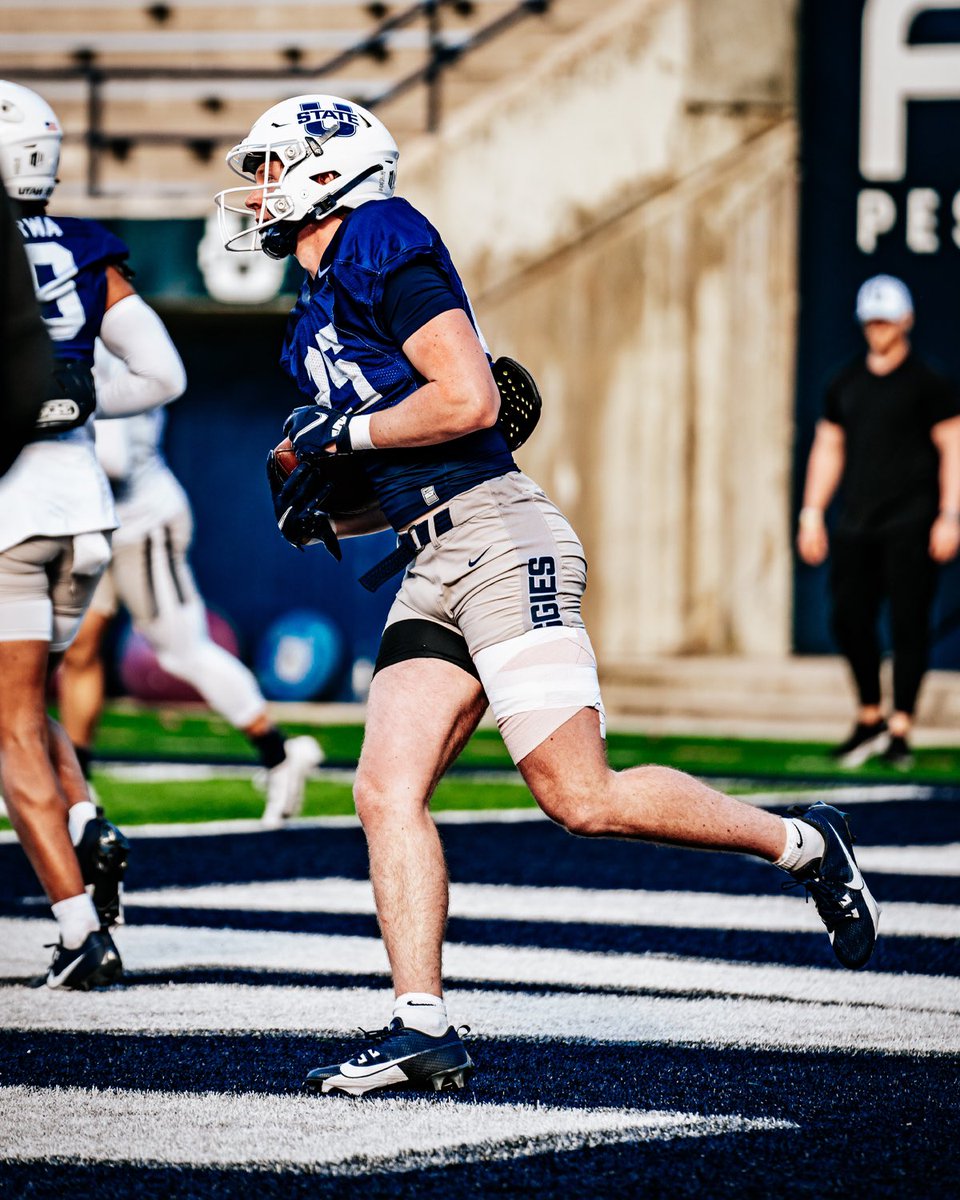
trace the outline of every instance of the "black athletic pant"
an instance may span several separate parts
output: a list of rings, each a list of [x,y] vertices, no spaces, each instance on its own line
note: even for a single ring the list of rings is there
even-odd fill
[[[832,563],[833,631],[839,647],[853,671],[862,705],[878,705],[881,699],[879,674],[881,655],[877,626],[882,599],[889,599],[894,672],[894,709],[912,715],[929,656],[929,618],[937,582],[937,566],[928,554],[929,526],[912,526],[887,534],[855,535],[839,533],[833,537],[831,551]]]

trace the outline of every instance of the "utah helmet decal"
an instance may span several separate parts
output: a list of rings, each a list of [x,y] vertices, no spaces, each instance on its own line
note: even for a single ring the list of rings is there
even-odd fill
[[[360,115],[347,103],[336,103],[331,107],[326,107],[318,101],[307,100],[301,103],[297,118],[304,131],[316,137],[328,136],[336,123],[336,135],[340,137],[349,137],[355,134],[360,125]]]

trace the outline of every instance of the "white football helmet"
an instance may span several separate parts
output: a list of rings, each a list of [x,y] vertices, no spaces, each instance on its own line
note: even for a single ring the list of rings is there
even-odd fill
[[[389,198],[394,193],[399,152],[393,137],[379,119],[359,105],[339,97],[313,94],[294,97],[272,107],[257,120],[250,132],[225,158],[231,169],[249,181],[248,186],[225,189],[215,196],[225,248],[235,251],[262,250],[273,258],[282,258],[294,251],[297,231],[309,221],[319,219],[341,208],[355,208],[369,201]],[[281,164],[278,178],[264,184],[261,216],[257,219],[242,203],[257,184],[256,169],[275,159]],[[242,213],[248,220],[240,232],[225,214]],[[321,185],[316,177],[334,171],[336,178]]]
[[[46,201],[55,189],[63,133],[56,115],[46,101],[30,89],[6,80],[0,80],[0,171],[6,191],[17,202]]]

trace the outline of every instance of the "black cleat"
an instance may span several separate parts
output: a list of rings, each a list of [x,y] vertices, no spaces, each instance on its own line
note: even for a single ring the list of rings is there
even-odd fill
[[[85,991],[98,986],[106,986],[118,981],[122,974],[122,962],[116,947],[109,933],[103,930],[90,933],[81,946],[75,949],[66,949],[61,942],[55,946],[53,960],[46,976],[38,982],[50,988],[66,988]]]
[[[869,723],[858,722],[847,739],[831,751],[831,756],[839,765],[849,768],[859,767],[886,749],[889,739],[888,730],[886,721],[882,719],[876,722]]]
[[[836,956],[842,965],[850,969],[862,969],[871,957],[877,938],[879,911],[858,867],[853,850],[853,839],[844,814],[834,807],[820,801],[805,809],[791,808],[790,813],[818,830],[824,838],[825,850],[822,858],[809,864],[794,875],[795,883],[786,886],[802,885],[813,899],[818,912],[825,925]]]
[[[128,865],[129,841],[118,828],[105,819],[98,808],[98,816],[87,822],[79,842],[75,849],[84,882],[92,892],[92,898],[103,928],[107,929],[123,923],[122,881]]]
[[[475,1067],[460,1038],[460,1032],[451,1027],[441,1036],[434,1037],[404,1026],[400,1018],[394,1018],[387,1028],[364,1032],[368,1042],[348,1061],[315,1068],[305,1079],[304,1086],[324,1093],[338,1091],[354,1095],[394,1086],[432,1087],[436,1091],[463,1088]]]
[[[910,747],[905,737],[901,735],[891,735],[887,747],[878,757],[878,762],[883,765],[901,771],[908,771],[914,766],[914,758]]]

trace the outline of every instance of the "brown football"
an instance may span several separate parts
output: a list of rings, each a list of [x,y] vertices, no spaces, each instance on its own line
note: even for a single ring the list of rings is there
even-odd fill
[[[295,451],[289,438],[286,438],[273,449],[274,460],[279,470],[284,477],[288,477],[298,465],[298,460]]]
[[[366,512],[375,507],[377,502],[370,483],[362,467],[353,456],[341,459],[331,455],[331,460],[323,465],[324,478],[332,485],[332,490],[327,497],[324,507],[331,515],[348,516]],[[298,465],[298,458],[290,440],[286,438],[274,448],[273,454],[276,465],[284,478],[288,477]]]

